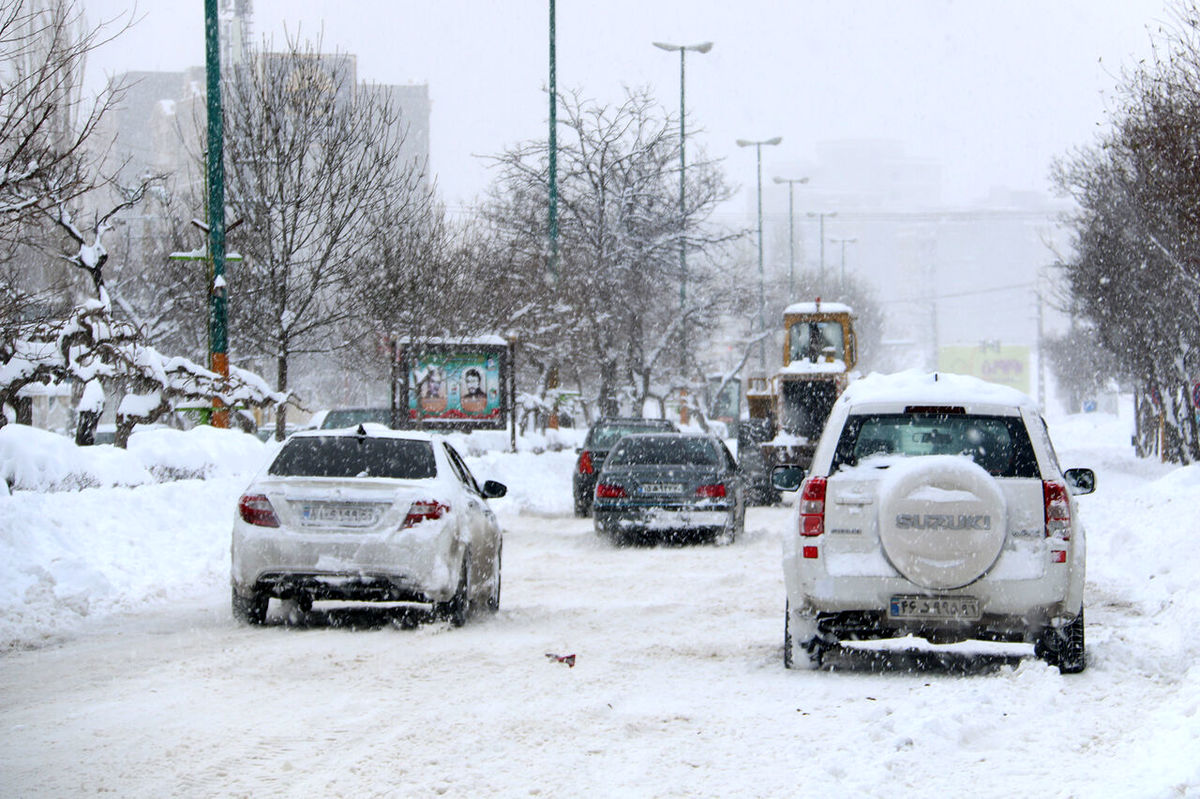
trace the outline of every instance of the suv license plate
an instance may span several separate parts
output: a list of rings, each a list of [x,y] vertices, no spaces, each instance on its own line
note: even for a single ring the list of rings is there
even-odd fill
[[[896,619],[972,620],[978,620],[980,616],[978,599],[970,597],[893,596],[890,601],[889,618]]]

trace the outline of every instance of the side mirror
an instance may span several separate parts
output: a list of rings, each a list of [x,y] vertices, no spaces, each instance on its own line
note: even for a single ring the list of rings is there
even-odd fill
[[[796,466],[777,466],[772,469],[771,478],[772,486],[777,489],[784,491],[793,491],[797,490],[805,478],[806,472],[803,468]]]
[[[1064,471],[1064,477],[1071,493],[1075,495],[1084,495],[1089,494],[1095,491],[1096,481],[1095,473],[1092,469],[1084,468],[1073,468]]]
[[[487,480],[482,487],[483,496],[486,498],[499,498],[505,496],[507,492],[507,488],[505,484],[492,480]]]

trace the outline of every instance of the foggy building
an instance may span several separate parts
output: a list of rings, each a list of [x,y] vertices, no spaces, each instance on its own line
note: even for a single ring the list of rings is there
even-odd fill
[[[1011,382],[1035,394],[1039,327],[1048,334],[1064,328],[1066,319],[1050,305],[1055,263],[1069,245],[1068,235],[1058,222],[1068,206],[1032,192],[1018,193],[981,187],[979,201],[950,205],[941,198],[941,165],[935,161],[907,156],[899,143],[873,140],[831,142],[818,147],[816,161],[778,167],[774,173],[790,178],[809,177],[808,183],[794,186],[796,270],[821,275],[825,299],[837,300],[843,276],[869,284],[884,312],[885,363],[865,365],[876,369],[925,368],[981,369],[972,350],[989,363],[1025,358],[1022,366],[1011,363],[1005,368],[1024,369],[1024,379]],[[769,226],[767,261],[776,270],[788,270],[788,186],[769,186],[764,175],[764,225]]]

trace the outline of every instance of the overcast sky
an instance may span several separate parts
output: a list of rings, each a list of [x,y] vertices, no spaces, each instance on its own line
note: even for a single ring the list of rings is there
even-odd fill
[[[813,160],[817,142],[839,139],[895,139],[903,142],[909,154],[942,162],[945,200],[955,202],[981,197],[993,186],[1050,191],[1046,179],[1051,158],[1093,140],[1121,70],[1149,54],[1151,35],[1170,20],[1168,0],[746,0],[557,0],[558,88],[580,88],[599,101],[618,101],[624,85],[649,85],[672,111],[679,103],[679,56],[654,48],[650,42],[715,43],[709,54],[688,54],[687,101],[690,123],[703,129],[696,143],[724,162],[731,182],[753,191],[754,151],[736,147],[733,140],[783,137],[782,146],[764,149],[764,173]],[[324,47],[356,53],[360,79],[384,83],[427,82],[432,102],[431,161],[444,197],[452,207],[468,203],[483,191],[492,176],[477,155],[492,154],[519,140],[545,137],[548,114],[548,0],[255,0],[254,33],[281,41],[285,29],[324,38]],[[172,70],[204,63],[202,1],[141,0],[136,27],[90,59],[93,76],[146,68]],[[83,0],[91,21],[109,18],[131,5],[123,0]]]

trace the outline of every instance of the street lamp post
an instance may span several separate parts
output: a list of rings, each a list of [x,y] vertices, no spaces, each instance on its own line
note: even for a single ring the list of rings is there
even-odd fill
[[[789,184],[789,270],[788,295],[788,303],[792,302],[794,298],[794,257],[795,253],[794,218],[794,185],[807,183],[810,178],[806,177],[793,179],[774,177],[773,179],[776,184]]]
[[[819,273],[818,288],[824,290],[825,260],[825,241],[824,228],[825,218],[837,217],[837,211],[831,212],[808,212],[807,216],[811,218],[819,218],[819,230],[820,252]]]
[[[759,333],[765,329],[765,279],[763,259],[762,189],[761,171],[761,147],[765,145],[772,146],[780,144],[782,140],[779,136],[770,139],[753,141],[740,139],[736,140],[736,144],[740,147],[754,146],[756,150],[757,164],[757,224],[759,283]],[[765,349],[765,342],[760,340],[760,365],[765,373],[766,368]]]
[[[680,312],[682,317],[686,310],[687,275],[685,230],[686,218],[685,193],[685,170],[686,166],[685,151],[685,60],[686,52],[691,51],[703,54],[709,52],[713,46],[712,41],[691,45],[677,45],[653,41],[654,46],[663,50],[673,52],[678,51],[680,56],[680,174],[679,197],[680,228],[679,235],[680,289]],[[681,324],[681,362],[686,368],[687,358],[687,324]]]
[[[840,287],[844,292],[846,279],[845,266],[845,261],[846,245],[857,242],[857,237],[841,238],[832,237],[828,240],[832,243],[840,244],[841,248],[841,262]]]

